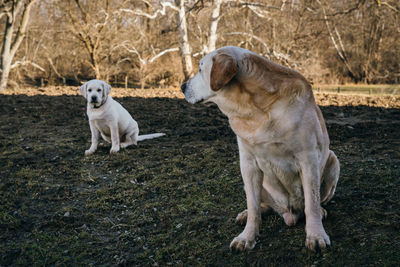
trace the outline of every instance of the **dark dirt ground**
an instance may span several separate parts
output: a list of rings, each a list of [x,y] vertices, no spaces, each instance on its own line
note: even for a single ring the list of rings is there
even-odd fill
[[[320,100],[331,140],[331,148],[337,155],[341,163],[341,173],[335,197],[327,206],[328,217],[323,223],[332,243],[331,247],[317,254],[305,249],[304,219],[293,227],[286,226],[281,218],[274,214],[264,216],[259,240],[253,252],[233,253],[229,250],[229,243],[244,227],[234,223],[235,216],[246,207],[239,167],[238,151],[234,134],[230,129],[227,120],[215,106],[191,105],[178,98],[157,98],[127,97],[117,98],[138,122],[142,133],[163,132],[168,135],[158,139],[144,141],[115,155],[108,155],[109,147],[100,148],[93,156],[85,157],[84,152],[90,145],[90,133],[85,111],[85,102],[82,97],[73,95],[48,96],[44,95],[0,95],[0,266],[92,265],[96,266],[125,265],[132,266],[165,265],[194,266],[398,266],[400,262],[400,103],[399,98],[390,98],[392,102],[379,107],[370,104],[376,100],[360,101],[360,97],[321,96]]]

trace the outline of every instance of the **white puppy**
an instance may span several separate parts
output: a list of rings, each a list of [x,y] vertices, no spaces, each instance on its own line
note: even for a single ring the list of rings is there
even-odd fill
[[[87,113],[92,136],[91,141],[91,147],[85,151],[85,155],[89,155],[95,152],[98,146],[99,134],[100,133],[103,139],[112,145],[110,153],[115,153],[119,151],[120,147],[124,148],[143,140],[156,138],[165,135],[164,133],[158,133],[139,136],[139,130],[137,122],[132,117],[127,110],[110,96],[111,86],[103,81],[97,80],[90,80],[81,86],[80,89],[81,94],[87,99]]]

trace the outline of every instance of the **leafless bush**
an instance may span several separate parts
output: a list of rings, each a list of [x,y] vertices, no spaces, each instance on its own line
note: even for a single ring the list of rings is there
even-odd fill
[[[376,1],[371,0],[307,1],[261,0],[257,1],[229,0],[200,1],[196,0],[164,0],[160,1],[144,0],[103,0],[95,1],[73,0],[41,0],[32,6],[29,26],[13,61],[15,67],[11,72],[11,80],[36,84],[70,84],[77,85],[82,81],[94,78],[104,79],[111,83],[137,87],[160,86],[176,86],[195,71],[197,63],[202,56],[217,47],[228,45],[240,46],[254,51],[274,61],[297,69],[315,83],[361,82],[366,83],[399,83],[400,41],[400,3],[394,0]],[[9,0],[0,5],[0,11],[4,14],[8,4],[18,0]],[[6,16],[0,16],[0,22],[6,23]],[[17,65],[19,62],[30,63]]]

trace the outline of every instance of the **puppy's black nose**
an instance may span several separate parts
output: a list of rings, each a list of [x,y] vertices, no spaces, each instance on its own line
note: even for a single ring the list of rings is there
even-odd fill
[[[92,102],[97,102],[97,97],[96,96],[92,96],[91,99]]]
[[[182,92],[185,93],[187,86],[186,82],[182,84],[181,87]]]

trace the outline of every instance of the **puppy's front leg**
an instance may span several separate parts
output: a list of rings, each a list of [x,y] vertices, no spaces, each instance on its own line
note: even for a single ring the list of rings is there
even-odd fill
[[[93,121],[89,120],[89,124],[91,132],[91,145],[89,149],[85,151],[85,155],[89,155],[95,152],[97,149],[99,137],[99,132],[95,125]]]
[[[110,123],[111,140],[112,146],[110,150],[110,154],[115,153],[117,153],[120,149],[120,141],[119,136],[118,123],[114,121]]]
[[[240,167],[245,187],[247,206],[247,220],[245,228],[241,234],[234,238],[230,245],[230,248],[241,251],[253,249],[256,243],[256,238],[259,234],[259,228],[261,220],[260,199],[262,187],[262,182],[263,176],[262,172],[258,167],[254,156],[250,154],[243,143],[242,143],[238,137],[240,160]]]
[[[318,167],[315,163],[319,160],[313,153],[305,154],[301,155],[299,164],[301,169],[301,176],[304,195],[305,204],[306,226],[306,247],[314,251],[319,247],[322,249],[331,244],[329,237],[326,233],[322,223],[322,211],[320,203],[320,172]]]

